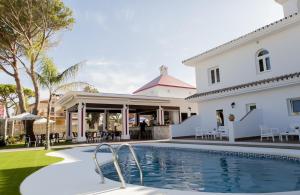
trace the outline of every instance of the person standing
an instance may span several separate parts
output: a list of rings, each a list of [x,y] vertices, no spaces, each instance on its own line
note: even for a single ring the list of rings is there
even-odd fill
[[[146,132],[146,128],[147,124],[145,121],[145,120],[141,123],[140,124],[140,131],[141,139],[145,139]]]

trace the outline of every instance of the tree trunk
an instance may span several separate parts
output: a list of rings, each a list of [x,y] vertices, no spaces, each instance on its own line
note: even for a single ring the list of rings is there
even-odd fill
[[[18,101],[20,114],[21,113],[22,113],[26,112],[25,99],[24,93],[21,83],[20,79],[17,64],[14,69],[14,77],[16,85],[16,90],[18,97],[19,103]]]
[[[26,106],[24,92],[21,83],[18,70],[17,60],[15,58],[14,61],[14,77],[16,85],[16,89],[19,101],[19,109],[20,113],[22,113],[26,112]],[[35,141],[35,135],[33,129],[33,122],[35,121],[26,121],[26,123],[24,123],[25,129],[25,134],[29,136],[31,140]]]
[[[45,150],[49,150],[50,148],[50,138],[49,140],[50,134],[50,125],[49,123],[50,119],[50,115],[51,105],[52,95],[50,91],[49,99],[47,107],[47,114],[46,129],[46,139]]]
[[[39,102],[40,104],[39,98],[40,100],[39,93],[39,85],[38,85],[34,70],[33,68],[32,71],[30,75],[30,77],[32,81],[34,88],[35,99],[35,103],[32,111],[32,114],[38,115],[39,113]],[[35,140],[35,137],[33,127],[33,122],[35,121],[28,121],[28,124],[26,128],[27,128],[28,135],[30,136],[31,140]]]
[[[39,109],[39,105],[40,101],[39,102],[40,96],[39,91],[39,87],[34,71],[30,76],[34,87],[35,99],[35,104],[33,110],[33,114],[38,115],[39,110],[37,109]]]
[[[5,101],[5,108],[6,114],[6,118],[10,118],[9,109],[7,103]]]

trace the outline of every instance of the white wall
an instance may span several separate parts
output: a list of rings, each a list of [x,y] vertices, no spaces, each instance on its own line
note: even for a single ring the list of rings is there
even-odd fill
[[[225,123],[226,127],[228,124],[228,118],[229,114],[233,114],[236,116],[236,120],[240,120],[247,113],[246,108],[246,104],[252,103],[256,103],[257,108],[262,110],[262,120],[265,125],[272,127],[277,127],[283,129],[287,129],[290,123],[294,123],[300,120],[300,116],[290,116],[288,110],[288,105],[287,100],[291,98],[295,98],[300,97],[300,86],[295,86],[285,87],[267,90],[259,92],[254,92],[241,95],[234,96],[221,98],[202,102],[198,102],[199,110],[199,115],[201,118],[201,124],[202,128],[210,128],[208,129],[216,128],[217,125],[216,120],[216,110],[223,109],[224,113]],[[235,108],[230,107],[232,102],[236,104]]]
[[[202,62],[196,66],[196,70],[197,92],[203,92],[223,88],[254,81],[281,75],[300,71],[299,65],[300,61],[300,57],[299,53],[300,49],[300,26],[299,24],[286,30],[266,37],[260,40],[254,41],[248,44],[213,57]],[[263,49],[261,48],[267,49],[270,53],[271,67],[271,71],[266,73],[257,73],[256,62],[256,54],[258,50]],[[221,83],[210,86],[208,82],[208,69],[219,65],[220,71]]]
[[[172,125],[170,126],[171,136],[172,138],[177,137],[194,136],[195,134],[195,128],[201,126],[201,120],[199,116],[193,116],[189,118],[182,123],[177,125]]]
[[[171,99],[172,103],[172,107],[174,105],[175,107],[175,105],[179,107],[180,109],[181,114],[183,112],[187,113],[189,112],[194,113],[198,113],[198,107],[197,103],[190,102],[184,99],[181,99],[177,98],[175,99]],[[189,108],[191,108],[191,111],[189,111]]]
[[[260,125],[263,124],[262,110],[260,109],[256,109],[251,112],[241,121],[236,121],[233,123],[233,127],[234,131],[233,131],[235,139],[249,137],[261,136]]]
[[[144,90],[137,93],[134,95],[138,95],[155,96],[164,97],[181,98],[185,98],[196,93],[196,89],[180,88],[176,87],[160,86],[155,86],[155,87]]]

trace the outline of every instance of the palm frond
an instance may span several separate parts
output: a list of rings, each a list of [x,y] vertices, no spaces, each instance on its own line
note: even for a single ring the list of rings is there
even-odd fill
[[[70,67],[65,70],[60,74],[58,76],[59,80],[61,80],[63,82],[69,79],[70,78],[71,78],[75,77],[78,72],[79,68],[85,64],[85,62],[81,62],[79,63],[78,63]]]
[[[82,91],[82,89],[88,86],[91,86],[88,83],[84,82],[70,82],[72,83],[67,83],[59,86],[59,87],[55,89],[54,93],[64,93],[70,91]]]
[[[49,85],[49,81],[46,79],[48,78],[46,78],[37,72],[34,72],[35,76],[36,77],[39,84],[43,87],[49,88],[50,86]]]

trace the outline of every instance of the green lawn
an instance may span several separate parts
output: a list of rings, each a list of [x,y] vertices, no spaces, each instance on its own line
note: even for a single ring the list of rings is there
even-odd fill
[[[62,160],[61,158],[51,157],[45,155],[47,152],[43,150],[39,150],[35,151],[28,151],[10,152],[6,152],[0,153],[0,195],[16,195],[20,194],[19,189],[21,182],[28,176],[39,169],[53,163],[58,162]]]

